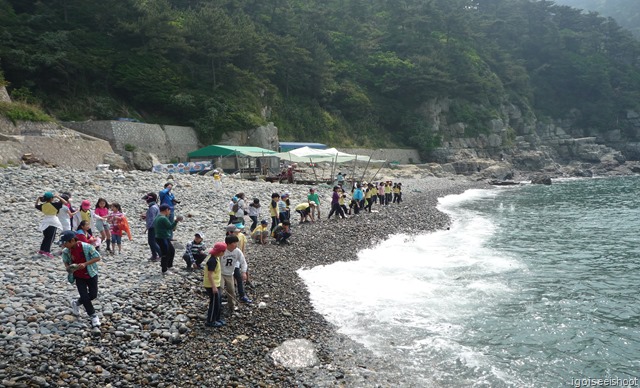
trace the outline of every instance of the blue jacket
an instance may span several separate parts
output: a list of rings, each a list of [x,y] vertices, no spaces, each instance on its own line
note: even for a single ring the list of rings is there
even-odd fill
[[[171,209],[174,209],[174,202],[173,202],[175,198],[170,188],[166,188],[162,190],[159,193],[160,204],[164,204],[168,205]]]

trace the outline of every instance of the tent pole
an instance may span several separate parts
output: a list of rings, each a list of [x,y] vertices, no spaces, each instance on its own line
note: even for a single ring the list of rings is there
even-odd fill
[[[370,155],[366,165],[361,178],[361,181],[364,180],[365,175],[371,160],[371,156]]]
[[[316,183],[317,185],[318,179],[316,172],[315,167],[315,166],[313,162],[311,157],[308,159],[310,160],[310,164],[312,167]]]
[[[337,161],[337,153],[336,155],[333,159],[332,157],[332,165],[330,175],[330,179],[332,180],[332,184],[333,186],[333,181],[335,174],[336,165]]]
[[[386,163],[386,161],[382,163],[380,167],[374,175],[371,180],[372,181],[374,181],[376,176],[377,176],[380,171],[384,166]]]
[[[353,184],[352,182],[352,187],[355,187],[356,182],[355,179],[356,166],[357,160],[358,155],[356,153],[356,157],[355,157],[352,171],[352,175],[351,173]]]

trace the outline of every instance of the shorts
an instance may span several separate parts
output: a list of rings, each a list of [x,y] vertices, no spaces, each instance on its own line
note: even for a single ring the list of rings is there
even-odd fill
[[[109,225],[106,221],[100,220],[96,220],[95,222],[96,230],[100,232],[107,231],[109,230]]]
[[[122,237],[123,236],[119,235],[112,234],[111,236],[111,240],[112,244],[116,244],[120,245],[122,241]]]

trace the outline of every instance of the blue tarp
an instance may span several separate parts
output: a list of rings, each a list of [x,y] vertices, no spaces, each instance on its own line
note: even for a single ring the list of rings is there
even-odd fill
[[[314,149],[319,149],[323,150],[327,148],[327,145],[319,143],[297,142],[279,142],[279,152],[286,152],[304,147],[308,147]]]

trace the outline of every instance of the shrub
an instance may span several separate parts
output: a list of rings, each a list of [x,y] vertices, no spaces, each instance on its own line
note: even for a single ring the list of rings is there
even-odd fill
[[[18,103],[0,102],[0,114],[11,120],[14,124],[18,121],[50,122],[55,120],[37,107],[23,103],[17,102]]]
[[[134,145],[127,143],[124,147],[126,152],[131,152],[135,151],[137,147]]]

